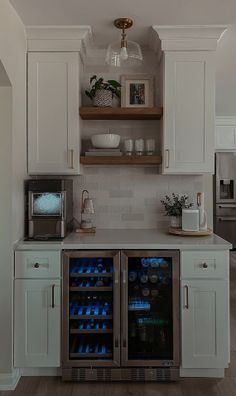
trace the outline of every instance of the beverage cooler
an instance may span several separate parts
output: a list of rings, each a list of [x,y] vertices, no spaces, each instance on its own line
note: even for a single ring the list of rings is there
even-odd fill
[[[63,287],[62,376],[64,380],[91,381],[131,381],[164,381],[177,380],[179,375],[179,251],[92,251],[64,251],[63,270]]]

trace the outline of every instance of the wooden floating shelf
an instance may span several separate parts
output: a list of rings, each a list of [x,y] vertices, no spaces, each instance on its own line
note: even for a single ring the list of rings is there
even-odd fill
[[[80,159],[80,163],[86,165],[157,165],[161,164],[161,156],[154,155],[150,156],[129,156],[123,155],[125,156],[114,157],[116,156],[81,156]]]
[[[82,119],[89,120],[161,120],[163,113],[163,107],[148,107],[136,108],[114,107],[80,107],[80,115]]]

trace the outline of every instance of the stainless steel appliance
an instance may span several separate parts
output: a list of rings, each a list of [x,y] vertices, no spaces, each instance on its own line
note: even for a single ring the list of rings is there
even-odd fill
[[[34,179],[34,180],[25,180],[25,237],[29,239],[41,240],[50,239],[63,239],[66,235],[67,231],[71,229],[73,216],[73,181],[68,179]]]
[[[62,343],[62,376],[63,380],[88,381],[170,381],[179,379],[179,251],[130,251],[64,251],[63,272],[63,307],[62,312],[63,320]]]
[[[216,154],[216,168],[214,180],[214,232],[223,238],[232,243],[234,249],[236,246],[236,153],[232,152],[229,153],[221,152]]]

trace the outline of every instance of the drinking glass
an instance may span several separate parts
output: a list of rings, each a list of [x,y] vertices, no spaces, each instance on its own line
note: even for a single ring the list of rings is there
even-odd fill
[[[153,155],[155,151],[155,139],[151,138],[147,139],[146,138],[145,144],[145,148],[147,156],[148,155]]]
[[[138,139],[136,139],[135,142],[135,151],[136,155],[143,155],[144,151],[144,139],[140,138]]]
[[[126,155],[132,155],[133,149],[134,144],[133,139],[125,139],[124,142],[124,150]]]

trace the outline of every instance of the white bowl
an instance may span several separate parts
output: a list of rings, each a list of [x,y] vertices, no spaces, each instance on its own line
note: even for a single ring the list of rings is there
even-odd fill
[[[116,148],[119,146],[120,140],[120,135],[114,134],[110,134],[106,133],[108,134],[100,134],[92,135],[91,138],[92,143],[93,147],[98,148]]]

